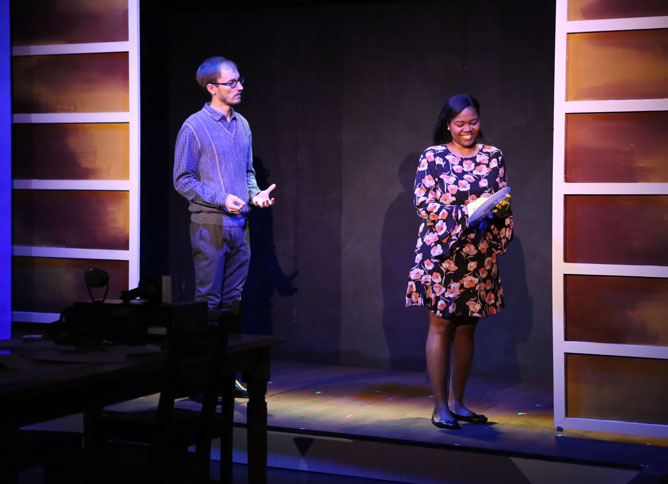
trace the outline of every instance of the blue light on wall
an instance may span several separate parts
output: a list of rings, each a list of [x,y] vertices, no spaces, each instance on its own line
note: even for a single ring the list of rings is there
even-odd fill
[[[11,116],[10,31],[9,0],[0,0],[0,339],[9,338],[11,333]]]

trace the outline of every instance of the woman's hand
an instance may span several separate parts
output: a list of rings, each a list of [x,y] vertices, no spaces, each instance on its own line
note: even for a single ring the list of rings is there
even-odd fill
[[[511,195],[507,194],[504,199],[498,202],[492,211],[496,217],[504,218],[508,215],[510,211],[510,207]]]

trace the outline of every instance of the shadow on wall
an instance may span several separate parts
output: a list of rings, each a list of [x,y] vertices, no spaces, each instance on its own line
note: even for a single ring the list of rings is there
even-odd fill
[[[412,265],[419,223],[413,204],[413,188],[419,153],[409,153],[401,162],[398,171],[399,180],[403,189],[390,204],[385,215],[381,248],[383,296],[383,328],[390,355],[390,368],[401,370],[425,370],[424,350],[428,324],[426,307],[405,307],[405,297],[409,270]],[[500,314],[480,321],[477,337],[476,357],[473,371],[477,373],[502,374],[509,383],[521,381],[519,347],[528,340],[534,323],[532,302],[527,283],[523,246],[521,241],[516,235],[507,253],[500,257],[499,262],[506,301],[506,306]]]
[[[244,287],[243,297],[244,311],[243,330],[248,333],[257,334],[273,334],[272,305],[272,297],[275,291],[284,296],[290,296],[298,292],[293,282],[298,273],[297,271],[288,276],[282,271],[276,256],[274,241],[273,214],[273,208],[253,209],[248,214],[251,250],[251,256],[248,279]],[[265,188],[269,186],[269,170],[265,168],[263,160],[254,156],[253,161],[257,183],[260,188]]]
[[[498,375],[504,382],[517,383],[523,380],[520,363],[522,359],[520,356],[521,346],[527,342],[535,324],[533,302],[529,293],[523,244],[516,232],[507,252],[499,257],[499,270],[504,290],[505,308],[497,315],[481,319],[476,335],[476,346],[473,371],[479,374]]]
[[[383,297],[383,327],[390,358],[391,369],[410,370],[425,370],[425,340],[427,332],[427,312],[426,308],[405,308],[405,298],[409,271],[412,265],[419,224],[419,219],[413,206],[413,189],[419,155],[416,151],[407,155],[399,165],[398,176],[402,190],[390,204],[385,215],[382,234],[381,249],[381,266]]]

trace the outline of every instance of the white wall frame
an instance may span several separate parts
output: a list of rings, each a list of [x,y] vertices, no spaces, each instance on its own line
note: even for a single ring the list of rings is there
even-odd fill
[[[50,45],[16,46],[12,48],[12,56],[58,55],[127,52],[129,66],[129,112],[79,113],[15,113],[12,117],[13,124],[26,123],[129,123],[129,180],[13,180],[12,188],[17,189],[48,190],[76,190],[127,191],[129,198],[129,250],[107,250],[72,248],[12,246],[12,254],[19,256],[106,260],[120,260],[128,262],[128,288],[138,287],[140,273],[140,72],[140,62],[139,53],[140,45],[139,0],[128,0],[128,41]],[[58,319],[58,314],[20,311],[12,311],[12,321],[48,323]]]
[[[554,401],[554,425],[558,430],[569,429],[632,434],[659,437],[668,437],[668,425],[566,417],[566,394],[565,355],[570,354],[583,354],[668,359],[668,347],[635,345],[604,344],[565,340],[564,276],[570,274],[668,278],[668,267],[658,266],[637,266],[629,265],[568,263],[564,261],[564,204],[566,195],[668,195],[668,183],[565,183],[565,128],[566,114],[573,113],[668,111],[668,99],[649,100],[645,99],[633,100],[586,101],[566,102],[566,90],[567,38],[569,33],[575,33],[668,28],[668,16],[627,19],[567,21],[568,0],[557,0],[556,4],[553,167],[552,231],[553,333]]]

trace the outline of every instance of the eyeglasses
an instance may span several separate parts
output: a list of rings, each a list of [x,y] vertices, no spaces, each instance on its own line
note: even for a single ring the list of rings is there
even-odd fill
[[[237,86],[237,83],[240,83],[242,85],[244,84],[245,80],[242,76],[238,79],[234,79],[227,82],[210,82],[209,84],[217,85],[221,85],[229,87],[233,89]]]

